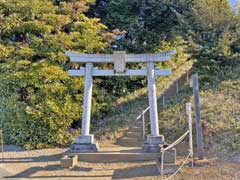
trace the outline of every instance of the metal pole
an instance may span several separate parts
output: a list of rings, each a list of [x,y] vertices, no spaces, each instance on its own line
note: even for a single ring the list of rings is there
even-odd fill
[[[191,161],[191,165],[193,168],[193,148],[192,133],[192,116],[191,103],[186,103],[186,113],[188,117],[189,131],[189,148]]]
[[[165,105],[165,97],[163,93],[162,97],[163,109]]]
[[[143,140],[145,140],[145,115],[143,110],[142,114],[142,118],[143,132]]]
[[[154,136],[159,136],[159,132],[158,117],[157,102],[156,91],[156,87],[154,73],[155,75],[154,68],[154,64],[153,62],[149,62],[148,65],[148,91],[149,99],[150,113],[151,131],[151,135]]]
[[[187,84],[189,81],[189,70],[187,70],[186,74],[187,78],[186,76]]]
[[[1,129],[1,147],[2,157],[2,161],[4,161],[4,148],[3,135],[3,131]]]
[[[85,79],[84,96],[84,105],[82,117],[82,135],[84,136],[89,135],[90,130],[90,126],[91,110],[91,105],[92,93],[93,79],[92,75],[93,65],[92,63],[86,63],[86,72]]]
[[[179,89],[178,79],[177,81],[176,79],[176,95],[178,95]]]
[[[196,118],[196,123],[197,139],[198,154],[198,158],[201,160],[204,159],[204,155],[203,142],[203,137],[201,121],[200,106],[199,93],[199,89],[198,74],[194,74],[193,77],[193,84],[194,100],[195,104]]]
[[[1,117],[1,128],[0,126],[1,130],[0,129],[1,133],[1,147],[2,161],[4,161],[4,147],[3,132],[3,127],[4,129],[3,125],[3,121],[4,121],[3,117]],[[5,111],[5,108],[4,110],[1,110],[2,115]],[[4,97],[3,99],[4,103],[6,99]]]

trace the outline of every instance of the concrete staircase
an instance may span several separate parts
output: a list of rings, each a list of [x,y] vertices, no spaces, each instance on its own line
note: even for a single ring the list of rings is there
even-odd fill
[[[124,147],[142,147],[144,142],[142,131],[143,128],[142,125],[141,121],[137,121],[135,122],[129,126],[128,130],[125,132],[123,136],[116,140],[118,141],[115,143]]]
[[[122,137],[118,138],[114,146],[110,148],[101,148],[99,152],[94,153],[70,153],[70,155],[78,155],[78,157],[79,161],[96,162],[115,162],[134,161],[138,161],[155,160],[160,155],[157,153],[148,153],[144,152],[142,148],[144,141],[142,133],[142,125],[141,121],[135,121],[134,123],[130,124],[128,129],[124,132]]]
[[[158,159],[160,156],[160,152],[158,153],[150,153],[144,152],[143,147],[144,142],[142,130],[143,129],[141,120],[138,120],[131,124],[128,129],[124,132],[123,136],[119,138],[113,146],[109,148],[100,148],[100,152],[74,153],[68,153],[68,155],[73,156],[78,156],[78,160],[80,161],[95,162],[121,162],[142,161],[149,161]],[[175,158],[176,157],[171,154],[166,154],[166,156],[164,160],[165,163],[175,163]]]

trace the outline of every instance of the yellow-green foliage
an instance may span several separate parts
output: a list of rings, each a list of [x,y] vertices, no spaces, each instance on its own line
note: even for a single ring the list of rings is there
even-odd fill
[[[98,19],[86,17],[83,13],[87,8],[88,1],[81,1],[80,5],[78,1],[68,2],[61,2],[57,5],[51,1],[45,0],[37,0],[33,1],[27,0],[0,0],[0,61],[0,118],[3,124],[4,136],[5,143],[13,143],[19,145],[23,145],[27,148],[39,148],[57,145],[65,145],[71,143],[73,134],[70,130],[71,125],[75,122],[80,122],[82,110],[81,106],[83,95],[83,78],[70,78],[66,70],[69,68],[68,58],[64,54],[64,50],[72,50],[81,52],[96,53],[103,51],[109,45],[105,35],[106,26],[100,23]],[[106,106],[110,100],[104,95],[104,91],[94,87],[94,92],[93,113],[98,113],[100,109]]]

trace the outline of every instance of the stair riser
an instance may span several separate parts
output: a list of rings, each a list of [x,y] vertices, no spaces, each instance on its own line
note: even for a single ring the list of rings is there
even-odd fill
[[[132,138],[134,139],[120,139],[117,141],[121,144],[122,144],[131,145],[129,144],[133,145],[138,143],[138,139]]]
[[[158,164],[159,164],[160,157],[160,153],[79,153],[69,154],[71,155],[77,155],[78,157],[78,161],[91,162],[105,163],[108,162],[129,162],[144,161],[148,161],[157,160]],[[164,163],[167,164],[176,164],[175,157],[171,156],[174,154],[169,153],[171,154],[166,154],[164,157]]]
[[[143,123],[142,125],[142,122],[138,122],[134,124],[138,127],[142,127]]]
[[[130,132],[126,132],[125,137],[135,138],[139,139],[143,137],[142,136],[141,133]]]
[[[158,156],[154,154],[143,154],[145,155],[139,154],[104,154],[98,153],[100,154],[90,154],[92,155],[86,154],[82,154],[78,155],[78,157],[79,161],[92,162],[104,163],[109,162],[127,162],[144,161],[149,161],[156,160]]]
[[[130,132],[142,133],[143,130],[141,129],[143,128],[137,127],[132,128],[134,127],[132,127],[127,130]]]
[[[128,144],[120,142],[117,143],[117,144],[124,147],[139,147],[143,146],[143,143],[139,142],[132,143]]]

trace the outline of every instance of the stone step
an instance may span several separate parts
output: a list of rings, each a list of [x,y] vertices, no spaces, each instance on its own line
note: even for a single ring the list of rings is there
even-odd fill
[[[137,145],[139,140],[137,138],[129,137],[122,137],[118,139],[117,142],[119,144],[125,146],[136,146],[136,143]]]
[[[132,132],[128,131],[125,133],[125,137],[138,138],[138,139],[142,138],[142,137],[141,133],[136,132]]]
[[[160,155],[160,153],[147,153],[142,150],[142,148],[138,147],[130,147],[132,148],[128,148],[122,149],[124,148],[113,150],[115,149],[111,149],[109,150],[103,149],[98,152],[92,153],[70,153],[69,156],[77,155],[78,157],[78,161],[91,162],[99,163],[114,162],[125,162],[144,161],[150,161],[159,159]],[[169,164],[172,163],[176,163],[171,160],[173,159],[172,157],[168,157],[168,154],[166,154],[164,160],[164,162]]]
[[[135,121],[135,126],[140,127],[142,127],[143,123],[142,125],[142,121],[137,121],[136,123]]]
[[[142,133],[142,128],[141,127],[133,126],[131,127],[129,127],[128,131],[131,132]]]

